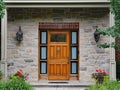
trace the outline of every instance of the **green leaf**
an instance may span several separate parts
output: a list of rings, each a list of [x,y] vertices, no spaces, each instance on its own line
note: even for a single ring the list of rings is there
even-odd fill
[[[4,4],[3,0],[1,0],[0,3],[0,18],[4,18],[3,17],[5,13],[5,2]]]

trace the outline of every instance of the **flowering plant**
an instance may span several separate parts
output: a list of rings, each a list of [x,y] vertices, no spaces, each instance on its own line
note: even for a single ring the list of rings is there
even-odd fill
[[[13,76],[9,78],[13,79],[17,79],[28,80],[28,76],[29,74],[23,72],[22,70],[18,70],[17,73],[13,74],[15,75],[11,75]]]
[[[98,71],[97,69],[95,73],[92,73],[92,78],[94,78],[97,82],[98,83],[102,83],[104,80],[104,76],[108,76],[107,72],[104,70],[98,69]]]

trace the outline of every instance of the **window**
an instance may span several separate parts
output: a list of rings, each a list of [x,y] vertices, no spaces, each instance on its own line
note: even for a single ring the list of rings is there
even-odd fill
[[[78,59],[77,56],[78,56],[77,53],[78,55],[77,51],[78,51],[76,46],[72,46],[71,49],[71,59],[73,60],[77,60]]]
[[[51,34],[51,42],[66,42],[66,34]]]
[[[47,31],[43,30],[45,31],[40,31],[40,74],[47,74]]]
[[[40,34],[40,43],[43,44],[47,44],[47,32],[45,31],[41,31]]]
[[[70,46],[71,50],[71,52],[70,53],[72,54],[70,54],[71,58],[71,62],[70,60],[71,64],[70,67],[71,65],[71,74],[78,74],[78,31],[71,31],[71,48]]]
[[[76,31],[72,31],[74,32],[71,32],[71,41],[72,39],[71,43],[73,44],[77,44],[77,40],[78,36]]]
[[[71,62],[71,74],[77,74],[78,72],[78,68],[77,70],[78,64],[77,62]]]
[[[40,49],[40,59],[42,60],[46,60],[47,58],[47,47],[45,46],[41,46]]]
[[[47,62],[41,62],[40,65],[40,74],[46,74],[47,72]]]

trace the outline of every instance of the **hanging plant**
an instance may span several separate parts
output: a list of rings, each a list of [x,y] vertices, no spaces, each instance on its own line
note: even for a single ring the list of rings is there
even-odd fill
[[[4,18],[3,17],[5,13],[5,4],[3,0],[0,0],[0,18]]]

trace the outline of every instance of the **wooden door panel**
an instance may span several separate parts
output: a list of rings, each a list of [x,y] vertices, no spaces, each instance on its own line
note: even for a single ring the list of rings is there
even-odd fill
[[[58,45],[54,46],[56,45],[50,45],[49,48],[49,59],[52,60],[58,59],[61,60],[68,59],[69,55],[68,54],[68,46],[66,45],[60,45],[62,46]]]
[[[55,45],[51,45],[50,47],[49,45],[49,60],[52,60],[50,59],[54,60],[56,56],[56,49],[55,51],[56,46]]]
[[[56,64],[56,75],[59,76],[60,76],[62,72],[61,73],[62,68],[61,70],[61,64]]]
[[[56,72],[56,68],[55,64],[49,64],[49,75],[55,75],[56,74],[55,70]]]
[[[68,74],[69,74],[68,69],[68,64],[64,63],[63,64],[59,63],[58,64],[52,63],[53,64],[49,64],[49,77],[48,75],[49,80],[64,80],[69,79]]]
[[[67,31],[60,31],[58,32],[54,31],[50,31],[48,34],[48,79],[51,80],[68,80],[69,78],[69,32]],[[61,33],[65,35],[63,36],[66,36],[65,40],[60,40],[62,41],[66,41],[64,42],[50,42],[53,40],[50,40],[51,36],[52,35],[54,34],[52,33],[56,34],[54,33],[60,34],[58,33],[62,34]],[[60,38],[60,35],[59,36]]]

